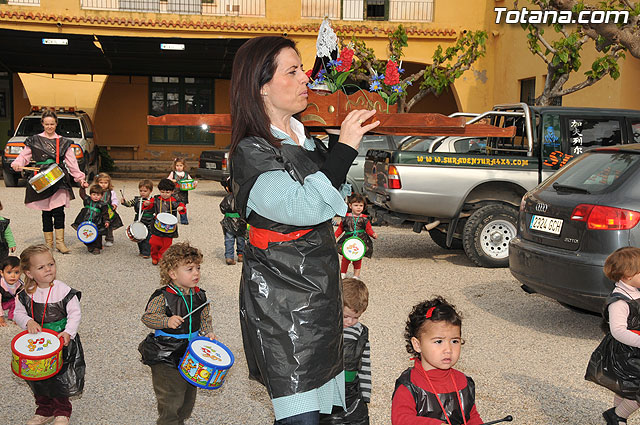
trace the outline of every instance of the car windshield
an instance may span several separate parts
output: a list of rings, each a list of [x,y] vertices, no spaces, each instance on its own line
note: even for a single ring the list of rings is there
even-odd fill
[[[74,118],[68,118],[58,117],[58,124],[56,128],[56,133],[63,137],[74,138],[81,138],[82,136],[79,120]],[[16,135],[26,137],[41,133],[44,131],[39,117],[26,117],[21,122],[17,130]]]
[[[545,186],[551,185],[559,191],[564,190],[584,191],[586,193],[601,193],[606,191],[621,179],[629,170],[633,168],[640,159],[640,155],[626,152],[591,152],[578,160],[569,166],[562,172],[555,174]]]
[[[403,141],[399,147],[399,150],[406,151],[419,151],[424,152],[428,151],[431,144],[439,137],[435,136],[415,136],[407,139]]]

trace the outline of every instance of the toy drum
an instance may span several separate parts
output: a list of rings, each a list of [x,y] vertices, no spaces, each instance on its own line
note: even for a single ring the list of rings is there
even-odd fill
[[[182,376],[190,383],[198,387],[206,389],[216,389],[221,387],[224,381],[228,371],[234,362],[234,356],[228,348],[223,344],[217,341],[202,337],[199,337],[192,340],[179,365],[179,370]]]
[[[145,240],[148,234],[148,230],[146,226],[141,222],[136,221],[127,227],[126,232],[127,235],[130,240],[137,243]]]
[[[45,169],[40,171],[28,180],[28,182],[34,190],[38,193],[42,192],[55,184],[64,177],[64,173],[58,164],[54,163]]]
[[[177,217],[169,213],[160,213],[156,215],[154,226],[157,230],[163,233],[173,233],[176,229],[178,221]]]
[[[357,261],[363,258],[365,254],[366,250],[366,245],[361,239],[356,236],[352,236],[344,241],[342,248],[343,257],[352,262]]]
[[[11,347],[13,355],[11,365],[13,373],[20,378],[27,380],[43,380],[51,377],[58,373],[62,365],[62,351],[63,345],[56,332],[48,329],[42,329],[42,332],[31,334],[26,331],[20,333],[14,337],[11,343]]]
[[[80,241],[86,244],[92,243],[97,239],[98,235],[98,229],[96,225],[92,222],[84,221],[77,228],[77,236]]]
[[[180,190],[185,191],[191,190],[195,189],[195,180],[191,179],[183,179],[185,180],[180,180],[178,184]]]

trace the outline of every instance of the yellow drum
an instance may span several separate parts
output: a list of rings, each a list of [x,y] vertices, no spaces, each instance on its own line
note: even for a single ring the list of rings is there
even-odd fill
[[[36,192],[36,193],[40,193],[54,185],[64,177],[64,173],[61,167],[58,164],[54,163],[49,165],[46,169],[42,170],[29,179],[28,182],[31,186]]]

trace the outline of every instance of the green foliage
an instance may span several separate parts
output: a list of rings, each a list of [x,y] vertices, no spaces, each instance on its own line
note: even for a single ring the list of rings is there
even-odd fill
[[[115,163],[108,152],[106,147],[102,146],[98,147],[99,161],[99,165],[100,163],[99,170],[101,172],[107,172],[115,170]]]
[[[431,90],[438,95],[446,89],[470,67],[476,60],[484,55],[486,51],[487,32],[483,31],[477,31],[475,32],[466,32],[457,41],[455,45],[450,47],[443,51],[442,47],[438,46],[432,57],[432,64],[426,68],[423,76],[423,80],[420,84],[420,90]]]

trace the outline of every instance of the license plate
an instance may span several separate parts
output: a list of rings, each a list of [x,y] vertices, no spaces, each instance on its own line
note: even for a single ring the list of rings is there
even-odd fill
[[[216,169],[217,167],[216,168],[216,163],[205,163],[205,168],[210,169]]]
[[[562,219],[559,219],[536,215],[533,215],[530,225],[530,229],[554,234],[559,235],[561,232],[563,221]]]

